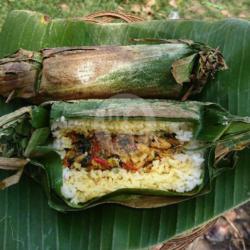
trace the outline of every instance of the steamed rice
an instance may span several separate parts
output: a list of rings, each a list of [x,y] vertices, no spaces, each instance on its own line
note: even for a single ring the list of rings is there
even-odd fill
[[[185,192],[191,191],[202,183],[203,175],[203,167],[204,157],[203,152],[191,151],[177,152],[171,155],[167,155],[159,159],[152,161],[152,167],[150,172],[142,168],[135,172],[129,171],[122,168],[115,168],[106,170],[92,169],[89,171],[83,167],[74,168],[64,167],[63,172],[63,184],[61,190],[63,196],[75,204],[79,204],[115,191],[120,189],[131,188],[158,190],[166,191]],[[157,122],[157,126],[151,127],[146,123],[135,121],[126,121],[120,122],[116,121],[112,123],[110,121],[94,122],[90,120],[83,121],[75,120],[62,123],[53,124],[53,134],[55,138],[54,145],[56,149],[60,154],[63,160],[65,153],[65,148],[70,148],[72,144],[71,140],[64,135],[71,130],[83,133],[87,133],[91,130],[109,130],[109,132],[120,133],[129,132],[134,134],[138,133],[153,132],[159,130],[163,130],[169,133],[175,133],[177,139],[186,145],[190,142],[194,146],[199,144],[193,138],[193,129],[190,123],[184,122]]]

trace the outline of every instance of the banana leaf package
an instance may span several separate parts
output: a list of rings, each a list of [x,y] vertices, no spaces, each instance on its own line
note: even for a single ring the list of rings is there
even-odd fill
[[[149,208],[172,204],[209,192],[212,181],[220,172],[233,168],[237,152],[248,145],[250,141],[250,119],[246,117],[240,117],[232,115],[218,105],[212,103],[168,101],[159,99],[116,99],[94,100],[49,103],[38,106],[32,106],[24,107],[0,118],[0,164],[1,168],[12,170],[18,169],[17,174],[9,177],[1,181],[1,188],[17,183],[23,170],[37,181],[42,184],[48,196],[50,206],[60,211],[82,210],[103,203],[116,203],[137,208]]]
[[[141,44],[125,46],[103,46],[81,47],[70,47],[46,49],[39,52],[26,51],[21,49],[16,53],[0,60],[0,95],[8,98],[8,100],[15,97],[25,98],[37,103],[50,100],[65,100],[95,98],[104,98],[119,94],[130,93],[138,96],[150,98],[157,98],[186,99],[189,95],[193,95],[199,93],[209,79],[214,77],[215,72],[227,68],[222,55],[218,49],[214,49],[202,44],[190,41],[172,40],[166,40],[165,43],[157,44]]]

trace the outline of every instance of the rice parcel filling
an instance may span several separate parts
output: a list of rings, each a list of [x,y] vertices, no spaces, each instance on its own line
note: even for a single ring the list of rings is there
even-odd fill
[[[113,121],[104,120],[98,122],[90,119],[82,120],[70,120],[66,121],[62,118],[60,122],[54,122],[52,128],[54,139],[54,147],[60,155],[63,163],[63,184],[61,188],[62,195],[71,202],[75,204],[79,204],[115,191],[124,188],[128,189],[133,188],[180,192],[181,193],[191,191],[202,183],[203,172],[204,152],[200,151],[192,151],[188,149],[199,146],[199,142],[193,139],[193,124],[189,122],[181,122],[159,121],[154,122],[133,120]]]

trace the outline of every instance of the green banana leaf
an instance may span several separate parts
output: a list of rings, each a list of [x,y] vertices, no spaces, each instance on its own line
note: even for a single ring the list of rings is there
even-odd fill
[[[166,207],[150,209],[133,209],[109,204],[96,207],[82,212],[63,214],[54,211],[48,207],[46,197],[40,186],[33,182],[30,178],[24,177],[20,183],[0,193],[1,208],[0,213],[0,241],[1,249],[146,249],[158,243],[163,242],[205,223],[224,212],[249,200],[250,194],[249,148],[239,153],[239,159],[234,169],[222,174],[216,178],[212,192],[207,195]],[[203,42],[213,47],[219,46],[230,69],[221,73],[206,86],[204,93],[199,97],[201,100],[217,102],[233,114],[243,116],[249,116],[250,112],[248,108],[250,100],[249,96],[250,76],[248,67],[250,62],[250,25],[248,21],[233,19],[218,21],[200,21],[184,20],[154,21],[131,24],[110,24],[104,25],[88,23],[76,19],[72,20],[49,20],[41,14],[23,11],[15,11],[10,13],[0,35],[0,57],[13,53],[21,47],[30,50],[38,50],[44,47],[113,44],[127,44],[130,38],[144,38],[191,39],[198,42]],[[23,103],[18,102],[7,104],[1,101],[1,115],[13,110]]]

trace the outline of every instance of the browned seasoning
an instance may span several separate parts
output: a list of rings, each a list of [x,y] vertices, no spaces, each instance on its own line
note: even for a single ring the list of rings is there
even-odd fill
[[[73,131],[65,135],[70,138],[72,142],[72,148],[66,149],[66,153],[62,163],[66,167],[78,169],[85,166],[88,170],[95,169],[105,170],[119,167],[127,170],[128,171],[137,171],[142,168],[149,172],[151,168],[153,160],[159,159],[173,154],[178,151],[180,151],[183,145],[176,139],[174,134],[159,133],[152,135],[146,135],[110,134],[102,132],[91,133],[87,136]]]

